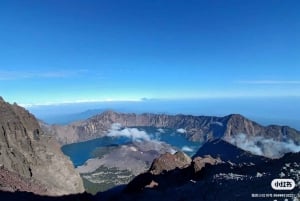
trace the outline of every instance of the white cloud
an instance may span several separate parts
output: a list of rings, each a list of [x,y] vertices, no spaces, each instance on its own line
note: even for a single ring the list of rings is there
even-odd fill
[[[210,124],[214,124],[220,126],[224,126],[222,122],[219,122],[215,121],[217,122],[213,122]]]
[[[60,101],[46,102],[28,103],[19,103],[19,105],[26,108],[30,108],[44,106],[53,106],[70,105],[74,104],[97,103],[105,103],[109,102],[113,103],[124,102],[139,102],[142,100],[140,99],[126,99],[122,98],[118,99],[106,99],[108,98],[103,99],[99,98],[100,99],[84,99],[72,100]]]
[[[165,133],[165,130],[161,128],[159,128],[156,130],[160,133]]]
[[[237,83],[244,84],[261,85],[300,85],[300,80],[246,80],[244,81],[237,81]]]
[[[187,152],[193,152],[194,151],[191,147],[185,146],[184,145],[181,149],[182,151]]]
[[[115,123],[111,124],[111,130],[120,130],[122,126],[120,123]]]
[[[145,131],[141,131],[136,128],[125,128],[121,130],[115,130],[111,129],[107,135],[107,136],[114,137],[125,137],[130,138],[134,141],[141,140],[150,141],[150,137]]]
[[[182,134],[187,132],[186,131],[186,130],[182,128],[180,128],[176,130],[177,132]]]
[[[0,80],[14,80],[23,79],[42,78],[61,78],[72,77],[80,75],[83,73],[85,73],[89,71],[85,69],[79,69],[77,70],[65,70],[45,71],[24,71],[8,70],[4,70],[0,71]]]
[[[229,140],[230,142],[231,143],[242,149],[246,150],[252,153],[257,155],[261,155],[272,158],[278,158],[289,152],[299,152],[300,150],[300,146],[296,145],[292,140],[290,140],[286,142],[279,141],[275,141],[274,139],[269,138],[265,138],[261,136],[257,136],[255,137],[251,136],[247,136],[244,134],[240,134],[233,137]]]

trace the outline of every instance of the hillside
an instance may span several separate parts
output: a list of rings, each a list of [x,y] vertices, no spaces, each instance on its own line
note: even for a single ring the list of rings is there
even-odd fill
[[[61,152],[59,144],[51,137],[43,132],[34,116],[24,109],[16,104],[11,105],[0,98],[0,160],[1,172],[5,175],[12,178],[8,180],[5,176],[1,177],[1,189],[5,189],[11,191],[32,191],[39,194],[54,195],[59,195],[80,193],[84,191],[82,181],[79,175],[75,170],[70,160]],[[23,184],[28,184],[28,186],[19,184],[12,184],[13,180],[18,181],[22,181]],[[36,186],[41,186],[35,189],[34,185],[29,185],[31,181]]]

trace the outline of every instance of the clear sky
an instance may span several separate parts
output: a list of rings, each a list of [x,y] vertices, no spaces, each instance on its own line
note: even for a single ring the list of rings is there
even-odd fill
[[[41,104],[67,102],[118,100],[163,99],[231,98],[240,97],[285,97],[300,96],[300,1],[295,0],[132,0],[1,0],[0,4],[0,95],[10,102],[17,102],[21,104]]]

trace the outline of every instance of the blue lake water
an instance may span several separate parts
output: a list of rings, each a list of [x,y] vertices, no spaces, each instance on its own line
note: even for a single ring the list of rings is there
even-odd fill
[[[82,165],[89,159],[94,157],[93,152],[98,148],[103,147],[107,147],[113,145],[122,145],[127,144],[132,142],[134,140],[131,138],[122,136],[114,137],[104,136],[106,137],[99,138],[92,140],[84,142],[76,143],[63,146],[62,150],[65,155],[69,156],[73,163],[75,167]],[[180,133],[173,129],[168,129],[158,130],[157,128],[149,127],[142,127],[137,129],[140,131],[145,131],[151,140],[156,140],[164,142],[168,144],[179,150],[183,151],[187,154],[191,156],[198,150],[201,145],[200,143],[196,142],[189,141],[184,135],[185,134]]]

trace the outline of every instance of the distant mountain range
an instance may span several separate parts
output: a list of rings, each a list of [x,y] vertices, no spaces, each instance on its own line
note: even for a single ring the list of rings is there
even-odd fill
[[[82,111],[84,112],[65,114],[57,114],[53,115],[49,114],[50,115],[44,116],[42,114],[41,118],[49,124],[53,124],[64,125],[72,123],[72,122],[84,120],[96,115],[100,113],[106,111],[102,109],[89,109],[91,110]]]
[[[138,127],[143,126],[161,128],[183,129],[184,133],[182,134],[192,141],[205,142],[211,139],[222,138],[228,141],[233,137],[239,134],[245,134],[248,136],[261,136],[279,141],[284,141],[293,140],[298,145],[300,145],[300,131],[286,126],[276,126],[278,125],[263,126],[238,114],[232,114],[224,117],[204,116],[180,115],[150,114],[151,113],[139,114],[130,113],[128,114],[111,111],[107,111],[85,120],[76,122],[66,125],[48,125],[41,122],[41,126],[45,132],[49,133],[54,136],[62,144],[67,144],[89,140],[104,136],[114,123],[118,123],[125,127]]]

